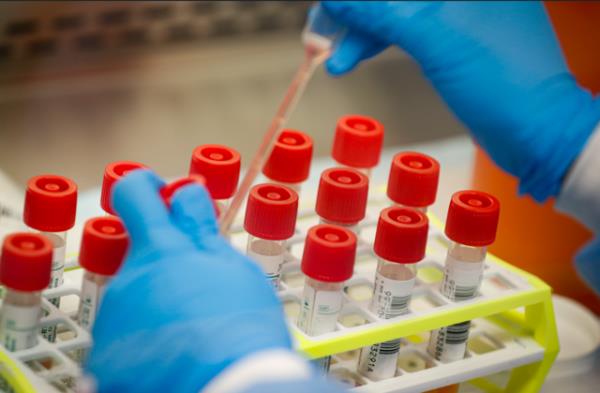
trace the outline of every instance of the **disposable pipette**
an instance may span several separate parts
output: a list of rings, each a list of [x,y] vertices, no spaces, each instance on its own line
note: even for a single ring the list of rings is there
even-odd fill
[[[305,56],[287,90],[285,95],[256,152],[249,165],[245,175],[229,207],[221,217],[220,224],[220,232],[226,234],[249,191],[256,177],[261,171],[266,160],[269,156],[273,146],[285,124],[292,113],[315,69],[328,58],[335,43],[343,33],[343,29],[327,15],[320,5],[316,5],[309,14],[307,23],[302,34],[302,38],[305,49]]]

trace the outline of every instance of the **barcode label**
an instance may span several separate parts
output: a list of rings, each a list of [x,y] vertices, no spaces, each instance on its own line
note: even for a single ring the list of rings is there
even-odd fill
[[[399,339],[389,341],[372,345],[364,348],[361,351],[358,368],[359,372],[370,379],[377,381],[393,377],[396,373],[398,356],[401,340]]]
[[[374,292],[370,307],[371,311],[375,313],[379,318],[386,319],[393,318],[408,313],[408,307],[415,281],[414,278],[407,280],[395,280],[385,277],[378,272],[375,278]]]
[[[455,300],[466,300],[474,297],[476,293],[477,289],[477,286],[464,286],[454,284],[454,296]]]
[[[384,355],[397,354],[399,350],[400,346],[400,340],[391,340],[393,341],[384,342],[379,345],[379,353]]]
[[[453,301],[462,301],[470,299],[476,296],[482,280],[484,264],[476,262],[466,262],[457,260],[450,256],[447,256],[445,266],[444,278],[441,287],[441,292],[444,296]]]
[[[469,335],[470,321],[460,323],[442,328],[433,332],[432,332],[429,344],[428,351],[435,359],[445,363],[463,359],[466,351],[466,344]]]
[[[407,295],[408,296],[392,296],[392,299],[389,313],[387,314],[386,319],[400,315],[404,314],[404,313],[408,312],[408,304],[410,300],[411,296]]]
[[[446,337],[445,342],[448,344],[458,344],[467,342],[469,331],[470,321],[461,323],[457,324],[446,327]]]

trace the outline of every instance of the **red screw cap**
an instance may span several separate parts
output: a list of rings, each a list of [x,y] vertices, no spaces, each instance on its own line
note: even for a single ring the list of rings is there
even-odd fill
[[[120,267],[124,259],[128,246],[128,237],[124,226],[119,218],[112,216],[107,217],[98,217],[90,219],[85,223],[81,242],[79,257],[79,262],[82,267],[87,270],[94,273],[109,276],[114,275]]]
[[[54,232],[58,232],[65,231],[73,227],[75,221],[77,201],[77,186],[73,181],[65,177],[54,175],[40,175],[32,178],[28,181],[28,185],[25,197],[25,201],[23,217],[25,223],[30,227],[41,231]]]
[[[495,239],[499,218],[500,203],[494,196],[484,192],[471,190],[457,192],[452,196],[448,212],[445,229],[446,235],[452,240],[458,243],[471,246],[486,246],[492,244]]]
[[[378,223],[374,244],[374,251],[379,257],[389,261],[401,263],[415,263],[420,261],[424,258],[427,240],[428,230],[428,219],[426,215],[421,212],[411,208],[389,207],[381,212]]]
[[[271,184],[261,184],[253,187],[250,191],[247,204],[244,226],[245,230],[252,235],[260,238],[272,240],[284,240],[289,238],[294,234],[298,205],[298,196],[294,191],[284,186]]]
[[[349,279],[352,275],[354,266],[357,242],[354,233],[344,228],[333,225],[323,224],[311,227],[307,233],[301,265],[302,272],[309,277],[317,280],[329,282],[342,282]]]
[[[108,213],[114,215],[116,214],[111,206],[111,194],[114,184],[129,172],[139,169],[143,169],[147,168],[145,165],[137,162],[129,161],[119,161],[108,164],[105,169],[102,186],[100,203],[103,210]]]
[[[358,171],[348,168],[332,168],[326,170],[322,173],[318,190],[315,210],[320,217],[330,222],[351,224],[356,223],[363,219],[365,216],[368,194],[368,178]]]
[[[5,237],[2,248],[2,253],[0,265],[0,282],[11,289],[28,292],[40,291],[44,289],[49,285],[51,276],[53,245],[47,238],[40,234],[26,233],[15,233]]]
[[[206,180],[206,186],[211,195],[214,199],[227,199],[233,196],[236,191],[240,172],[241,162],[240,154],[235,149],[220,145],[201,145],[194,149],[192,156],[189,174],[203,175]]]
[[[313,142],[310,136],[297,130],[291,130],[283,130],[274,146],[270,156],[263,169],[263,174],[270,179],[274,181],[286,183],[297,183],[305,181],[309,175],[313,149]]]
[[[384,126],[379,122],[371,117],[358,115],[348,115],[340,118],[337,123],[332,153],[333,158],[341,164],[357,168],[371,168],[377,165],[379,161],[383,144],[384,130]]]
[[[392,161],[388,182],[387,193],[388,197],[394,202],[405,206],[416,207],[426,207],[432,205],[435,201],[438,186],[440,167],[438,162],[433,158],[425,154],[414,152],[403,152],[397,154]]]
[[[172,182],[168,184],[161,188],[159,192],[164,202],[169,207],[171,203],[171,199],[177,190],[188,185],[193,183],[205,186],[206,182],[203,176],[197,175],[190,175],[190,176],[179,179]]]

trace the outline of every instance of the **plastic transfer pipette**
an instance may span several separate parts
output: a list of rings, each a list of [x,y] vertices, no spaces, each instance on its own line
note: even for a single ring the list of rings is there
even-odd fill
[[[310,12],[302,36],[305,52],[304,60],[300,65],[273,119],[262,140],[228,209],[221,217],[220,228],[221,233],[227,233],[236,215],[256,177],[261,170],[272,149],[274,144],[301,96],[315,69],[329,57],[332,48],[336,41],[343,33],[343,29],[329,17],[318,4]]]

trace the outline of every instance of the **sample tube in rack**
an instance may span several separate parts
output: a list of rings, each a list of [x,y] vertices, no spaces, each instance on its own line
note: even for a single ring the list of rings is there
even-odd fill
[[[306,238],[301,265],[301,270],[306,275],[302,301],[302,305],[297,324],[299,329],[311,336],[316,336],[334,331],[343,305],[343,289],[345,281],[352,277],[356,252],[356,237],[354,233],[347,229],[333,225],[322,224],[310,228]],[[330,357],[317,360],[318,366],[326,372],[329,368]]]
[[[340,118],[337,122],[332,152],[333,159],[342,165],[356,169],[360,171],[368,177],[370,176],[371,169],[379,163],[383,144],[384,132],[384,126],[375,119],[367,116],[357,115],[347,115]]]
[[[282,131],[263,169],[263,174],[273,183],[281,184],[290,188],[300,195],[301,185],[309,176],[311,162],[313,151],[313,142],[311,137],[300,131],[287,129]]]
[[[395,155],[392,161],[388,180],[387,191],[388,198],[396,205],[410,207],[426,212],[428,207],[435,203],[439,180],[440,166],[436,159],[421,153],[408,151],[399,153]]]
[[[206,181],[203,176],[197,175],[190,175],[187,177],[181,178],[170,183],[161,188],[159,192],[161,197],[166,205],[170,207],[171,203],[171,199],[177,191],[182,187],[186,186],[190,184],[197,184],[202,186],[206,186]]]
[[[355,232],[357,231],[359,222],[365,217],[367,204],[369,180],[367,176],[356,170],[349,168],[331,168],[324,171],[321,176],[317,194],[316,205],[315,210],[320,218],[321,223],[332,224],[345,227]]]
[[[5,348],[10,351],[16,351],[30,348],[36,345],[40,319],[42,314],[41,303],[41,292],[49,285],[52,266],[52,259],[53,247],[51,241],[41,234],[23,233],[16,233],[7,236],[3,241],[0,269],[0,281],[7,289],[4,297],[0,315],[0,339]]]
[[[369,309],[381,319],[390,319],[408,313],[408,308],[416,278],[416,263],[424,259],[427,240],[428,228],[428,220],[424,213],[415,209],[400,207],[389,207],[381,212],[377,227],[374,244],[374,251],[378,258],[378,265],[375,277],[373,293]],[[363,348],[359,357],[358,370],[360,374],[376,381],[394,377],[396,373],[400,342],[399,338],[390,341],[379,343]]]
[[[440,290],[443,296],[453,301],[463,301],[471,299],[477,295],[484,274],[484,263],[488,246],[494,242],[499,218],[499,202],[495,197],[483,191],[458,191],[452,196],[448,212],[445,228],[445,233],[451,242],[448,248],[443,279]],[[444,362],[450,362],[463,359],[465,355],[470,325],[470,320],[432,331],[428,348],[429,353],[438,360]]]
[[[112,216],[90,218],[84,226],[79,255],[79,264],[84,270],[81,291],[81,300],[77,316],[77,321],[82,328],[91,331],[102,296],[109,281],[116,273],[123,261],[128,245],[128,239],[125,228],[119,218]]]
[[[23,217],[25,224],[29,227],[44,234],[53,244],[52,270],[49,287],[54,288],[62,285],[66,253],[67,231],[73,227],[75,222],[77,199],[77,186],[73,181],[65,177],[54,175],[40,175],[30,179],[26,190]],[[55,341],[56,331],[56,326],[47,326],[42,329],[42,335],[51,342]],[[60,298],[49,299],[57,308],[60,304]]]
[[[265,272],[267,278],[276,290],[279,286],[281,268],[284,262],[285,252],[285,241],[294,234],[298,207],[298,197],[295,191],[285,186],[267,183],[254,186],[250,191],[247,204],[244,226],[249,235],[247,246],[247,255],[257,262]]]
[[[204,177],[206,182],[206,187],[217,205],[218,212],[222,213],[226,210],[230,199],[234,194],[237,188],[240,173],[241,163],[240,154],[235,150],[227,146],[211,144],[197,146],[193,152],[189,171],[190,175],[200,175]]]
[[[114,215],[116,214],[112,208],[111,203],[111,195],[114,184],[129,172],[139,169],[146,169],[147,167],[143,164],[131,161],[117,161],[108,164],[105,168],[102,185],[100,204],[103,210],[110,215]]]

